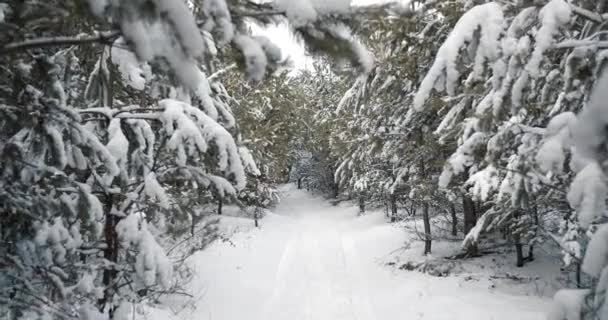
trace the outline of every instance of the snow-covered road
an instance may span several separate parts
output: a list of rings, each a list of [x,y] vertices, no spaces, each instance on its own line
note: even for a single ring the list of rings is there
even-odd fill
[[[265,320],[338,320],[345,319],[362,320],[421,319],[486,319],[543,319],[549,304],[547,299],[529,296],[513,296],[470,286],[458,277],[439,278],[415,272],[393,271],[380,263],[389,252],[401,246],[404,238],[403,231],[387,224],[379,213],[358,217],[354,207],[334,207],[320,198],[286,186],[281,205],[270,215],[263,219],[261,228],[238,233],[228,242],[219,242],[194,257],[196,276],[192,283],[197,298],[195,311],[181,313],[181,319],[236,320],[252,319]],[[233,217],[233,224],[238,225],[245,222]]]
[[[324,210],[317,210],[312,214],[297,220],[297,229],[287,242],[279,262],[274,283],[273,293],[265,306],[262,319],[311,319],[328,320],[353,319],[374,320],[362,275],[357,267],[360,265],[352,239],[337,228],[332,221],[314,214],[322,213]]]

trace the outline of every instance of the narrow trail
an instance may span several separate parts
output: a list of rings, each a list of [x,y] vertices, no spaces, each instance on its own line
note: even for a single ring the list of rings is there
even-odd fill
[[[352,265],[358,263],[352,252],[347,253],[344,244],[352,245],[350,241],[345,239],[340,231],[327,226],[327,219],[306,219],[300,222],[299,232],[288,241],[279,264],[272,297],[265,308],[264,319],[308,319],[331,320],[350,319],[373,320],[373,316],[359,311],[361,306],[370,306],[366,296],[360,294],[364,289],[360,287],[361,283],[361,275],[356,272]]]
[[[232,240],[233,244],[218,243],[195,257],[194,265],[197,274],[193,282],[193,288],[199,288],[200,298],[196,310],[191,314],[180,314],[181,319],[237,320],[246,319],[271,320],[323,320],[462,319],[518,319],[522,320],[543,319],[548,306],[548,299],[526,296],[513,296],[463,286],[458,277],[436,278],[413,272],[394,272],[379,263],[383,257],[403,242],[403,231],[388,225],[379,213],[357,218],[355,207],[334,207],[322,199],[286,186],[283,201],[272,214],[264,218],[260,229],[237,233]]]

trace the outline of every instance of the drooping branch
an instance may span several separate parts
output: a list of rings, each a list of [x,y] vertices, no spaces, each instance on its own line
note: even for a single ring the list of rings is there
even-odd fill
[[[602,23],[608,20],[608,14],[600,14],[581,7],[571,4],[570,5],[571,8],[574,13],[587,19],[598,23]]]
[[[219,70],[214,73],[208,77],[209,82],[210,81],[215,78],[226,72],[227,72],[237,67],[237,65],[235,62],[227,67]]]
[[[570,49],[578,47],[586,47],[591,46],[596,47],[600,49],[608,48],[608,40],[601,40],[603,41],[593,40],[584,39],[582,40],[570,39],[557,43],[551,47],[554,49]]]
[[[257,11],[248,11],[236,10],[232,10],[230,14],[234,17],[255,17],[276,16],[281,16],[287,15],[285,11],[276,10],[264,11],[255,12]]]
[[[92,43],[99,43],[110,44],[122,34],[117,30],[113,31],[100,32],[95,35],[73,36],[67,36],[47,37],[32,39],[10,43],[0,47],[0,55],[2,55],[14,52],[32,49],[50,47],[59,47]]]

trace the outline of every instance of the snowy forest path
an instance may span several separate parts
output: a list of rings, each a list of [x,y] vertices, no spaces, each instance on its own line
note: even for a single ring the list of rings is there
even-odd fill
[[[233,234],[229,241],[218,242],[193,257],[195,276],[192,282],[192,289],[198,298],[196,309],[181,311],[177,319],[239,320],[243,319],[266,320],[373,320],[423,319],[438,320],[480,319],[497,320],[518,319],[523,320],[544,319],[550,301],[545,298],[500,293],[464,280],[457,276],[439,278],[420,273],[392,269],[386,266],[386,256],[396,249],[402,247],[407,236],[403,229],[387,223],[381,211],[358,216],[356,206],[333,206],[324,199],[289,186],[283,188],[283,202],[261,220],[261,228],[252,228],[250,219],[223,216],[222,224],[236,230],[247,229]]]
[[[353,240],[342,233],[339,229],[339,220],[332,223],[332,217],[327,215],[322,219],[313,213],[301,217],[298,221],[298,232],[287,243],[278,266],[273,293],[264,310],[264,314],[260,319],[328,319],[374,320],[362,275],[360,273]]]

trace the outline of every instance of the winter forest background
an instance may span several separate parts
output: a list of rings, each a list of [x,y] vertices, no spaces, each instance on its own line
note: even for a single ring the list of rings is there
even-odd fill
[[[418,255],[432,254],[436,243],[457,241],[460,249],[449,259],[468,260],[492,254],[523,270],[540,255],[561,265],[562,280],[548,319],[608,319],[608,221],[606,214],[608,159],[608,2],[604,0],[500,0],[412,1],[354,6],[347,0],[279,0],[272,2],[245,0],[0,0],[0,318],[7,319],[133,319],[146,306],[189,300],[188,284],[195,273],[188,258],[217,241],[232,241],[221,232],[220,216],[227,210],[250,219],[257,226],[282,198],[278,186],[287,183],[325,195],[335,206],[352,200],[362,215],[371,210],[382,210],[390,223],[400,227],[419,220],[423,228],[413,231],[424,245]],[[289,29],[312,57],[309,68],[293,70],[291,57],[272,39],[251,32],[276,23]],[[430,262],[402,267],[428,272]]]

